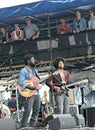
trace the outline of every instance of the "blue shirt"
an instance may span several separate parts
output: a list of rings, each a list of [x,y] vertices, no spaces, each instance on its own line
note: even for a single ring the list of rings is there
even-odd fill
[[[78,22],[76,18],[73,22],[73,28],[71,29],[75,30],[79,30],[86,29],[86,27],[87,27],[85,18],[81,18]]]
[[[26,66],[21,70],[19,78],[19,84],[22,86],[23,90],[24,90],[27,85],[28,84],[24,81],[26,80],[30,80],[31,79],[30,74],[29,68],[30,67]],[[37,71],[34,67],[33,69],[32,72],[33,70],[33,75],[39,78],[39,76]]]

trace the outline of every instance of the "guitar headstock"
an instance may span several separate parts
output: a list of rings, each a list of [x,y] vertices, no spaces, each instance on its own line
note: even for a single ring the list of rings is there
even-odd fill
[[[88,83],[88,79],[84,79],[84,80],[79,81],[79,83]]]

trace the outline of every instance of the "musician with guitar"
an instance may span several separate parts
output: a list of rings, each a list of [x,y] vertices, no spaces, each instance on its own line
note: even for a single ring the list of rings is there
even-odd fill
[[[26,40],[33,40],[39,37],[40,31],[36,24],[35,24],[31,22],[31,18],[30,17],[26,17],[25,19],[26,25],[24,29],[26,38]]]
[[[57,113],[60,114],[65,113],[63,114],[69,113],[69,102],[68,91],[64,86],[65,84],[69,84],[70,82],[69,78],[69,74],[68,72],[64,70],[64,61],[62,57],[57,57],[54,61],[53,63],[55,68],[57,69],[53,71],[52,79],[51,77],[47,79],[46,84],[47,82],[47,84],[51,89],[53,86],[53,89],[55,93],[55,97],[57,108],[58,109]],[[64,89],[61,89],[62,88]]]
[[[24,112],[23,117],[21,121],[21,126],[19,127],[24,127],[28,126],[35,127],[38,119],[39,109],[40,107],[39,92],[38,92],[41,87],[40,85],[39,87],[39,76],[37,70],[35,68],[35,60],[33,55],[31,54],[27,54],[26,56],[25,54],[24,61],[24,62],[26,66],[21,70],[19,78],[19,84],[18,89],[21,96],[25,97],[24,100],[25,98],[24,108]],[[30,120],[29,124],[28,122],[30,116],[31,117]]]

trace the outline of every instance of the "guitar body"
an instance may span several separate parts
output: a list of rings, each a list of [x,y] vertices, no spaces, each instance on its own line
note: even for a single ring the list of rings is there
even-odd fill
[[[18,90],[21,95],[22,96],[27,98],[33,96],[36,91],[37,90],[33,90],[26,87],[23,91],[22,85],[21,87],[19,84],[18,89]],[[29,84],[34,87],[35,86],[39,88],[40,90],[41,86],[39,86],[39,84],[40,80],[36,77],[34,77],[30,80],[26,80],[24,81],[28,84],[27,85]]]

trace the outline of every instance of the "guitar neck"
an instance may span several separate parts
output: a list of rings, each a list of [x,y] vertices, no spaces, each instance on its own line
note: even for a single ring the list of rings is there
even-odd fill
[[[50,113],[50,112],[48,104],[46,91],[44,91],[44,95],[46,106],[47,114],[49,117]]]
[[[64,87],[68,89],[68,91],[70,87],[72,87],[78,83],[80,84],[83,83],[87,83],[89,81],[86,79],[84,80],[78,81],[64,86],[63,85],[63,89]]]

